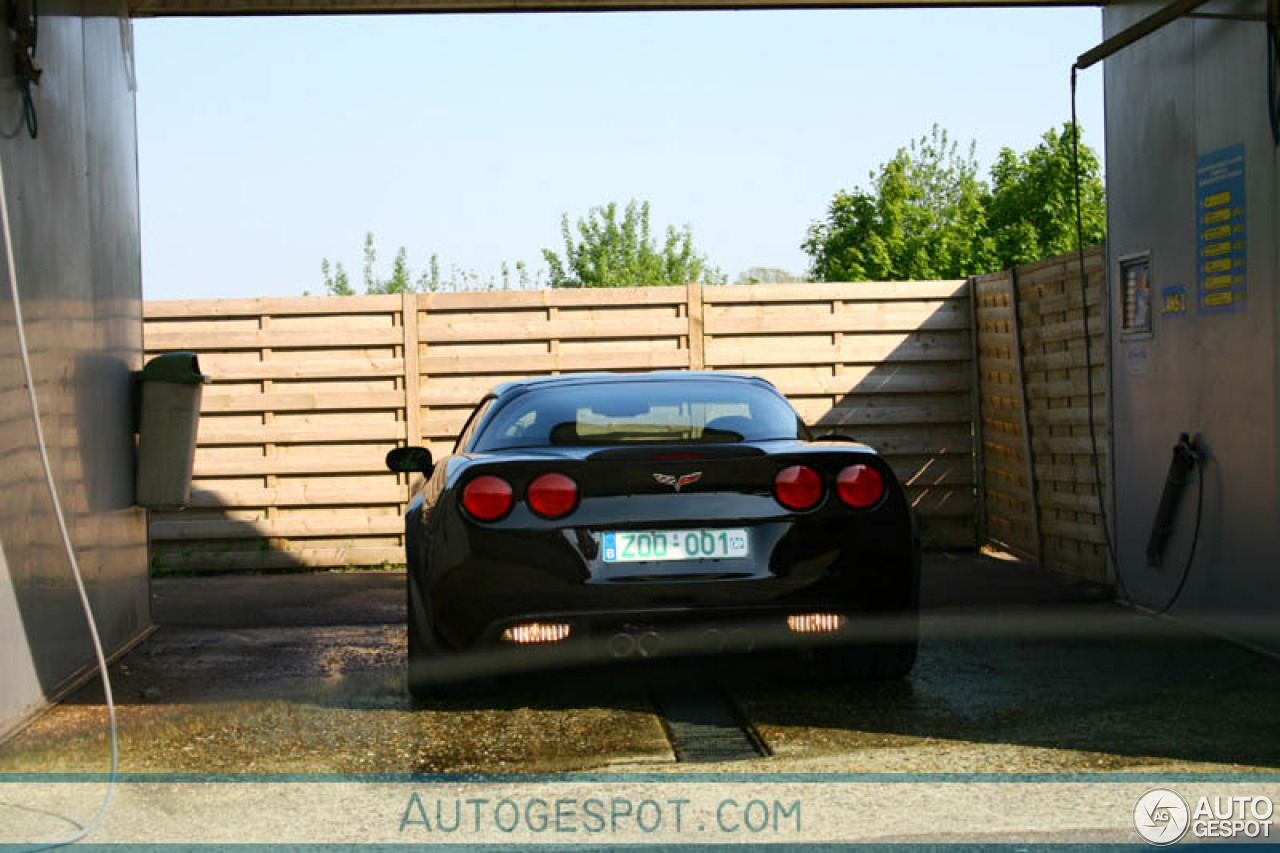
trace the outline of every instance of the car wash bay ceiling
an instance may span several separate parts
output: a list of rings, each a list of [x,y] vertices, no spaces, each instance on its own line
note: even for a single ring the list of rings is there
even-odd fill
[[[272,14],[278,15],[401,13],[518,12],[541,11],[630,11],[748,9],[855,8],[1037,7],[1100,6],[1105,3],[1080,0],[945,0],[130,0],[130,14],[135,17]]]

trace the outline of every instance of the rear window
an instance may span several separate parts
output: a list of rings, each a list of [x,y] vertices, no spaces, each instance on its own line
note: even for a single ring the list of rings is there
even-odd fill
[[[479,436],[473,450],[569,445],[668,443],[716,443],[803,437],[804,427],[790,405],[777,394],[765,388],[744,382],[675,381],[659,382],[609,382],[541,388],[528,391],[495,411]]]

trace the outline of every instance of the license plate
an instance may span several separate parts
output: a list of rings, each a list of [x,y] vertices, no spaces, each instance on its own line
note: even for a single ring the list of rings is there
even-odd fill
[[[605,532],[603,538],[603,558],[605,563],[645,562],[744,558],[750,555],[746,529],[717,529],[652,530]]]

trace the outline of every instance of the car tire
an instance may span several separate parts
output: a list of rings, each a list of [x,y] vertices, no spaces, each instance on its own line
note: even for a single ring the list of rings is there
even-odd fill
[[[815,655],[819,678],[826,682],[863,682],[900,680],[908,676],[913,668],[917,657],[917,642],[913,640],[881,644],[836,647],[818,650]]]
[[[429,620],[429,602],[417,592],[417,585],[411,573],[407,582],[407,656],[406,687],[412,699],[426,701],[453,698],[474,697],[477,693],[492,692],[498,684],[491,678],[440,679],[433,676],[434,665],[457,653],[448,649],[439,638]]]
[[[433,642],[434,632],[421,610],[425,603],[417,592],[417,584],[411,571],[406,584],[407,598],[407,660],[406,683],[409,694],[415,699],[426,700],[444,697],[450,695],[449,685],[430,679],[431,664],[438,659],[442,653],[440,648]]]
[[[431,656],[422,641],[420,635],[420,630],[411,605],[407,622],[407,661],[406,684],[409,694],[416,699],[428,699],[433,697],[430,680],[422,675],[422,671],[429,667]]]

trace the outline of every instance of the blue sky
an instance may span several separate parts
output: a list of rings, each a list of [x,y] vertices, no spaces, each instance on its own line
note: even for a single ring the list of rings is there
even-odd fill
[[[1075,56],[1100,41],[1099,9],[825,11],[136,20],[144,294],[147,299],[300,295],[321,290],[320,259],[340,260],[358,278],[363,234],[375,232],[384,276],[397,246],[405,245],[415,274],[434,251],[444,264],[492,277],[504,260],[542,268],[541,248],[560,249],[559,221],[610,200],[648,199],[657,225],[690,223],[697,246],[731,277],[753,265],[804,271],[807,262],[799,244],[838,188],[866,185],[869,172],[936,122],[962,143],[975,140],[983,171],[1003,145],[1022,150],[1069,117],[1068,69]],[[1082,74],[1079,107],[1086,141],[1102,154],[1101,67]]]

